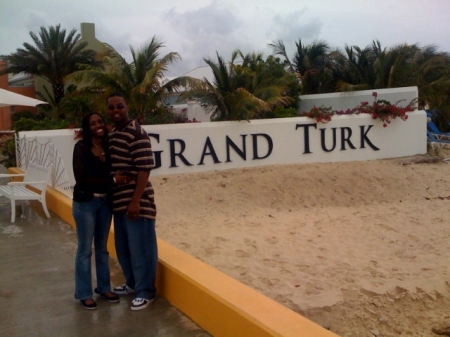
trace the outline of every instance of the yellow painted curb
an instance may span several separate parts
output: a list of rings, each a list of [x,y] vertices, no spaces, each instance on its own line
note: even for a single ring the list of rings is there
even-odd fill
[[[157,286],[159,291],[169,302],[187,315],[204,329],[215,336],[256,336],[329,337],[337,335],[327,330],[232,278],[195,258],[171,246],[165,242],[159,239],[158,244],[159,257]]]

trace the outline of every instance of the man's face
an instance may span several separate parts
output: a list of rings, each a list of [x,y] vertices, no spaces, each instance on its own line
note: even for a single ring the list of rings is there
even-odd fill
[[[125,122],[129,120],[128,113],[128,108],[127,106],[124,98],[119,96],[116,96],[108,98],[107,112],[108,116],[111,120],[113,122],[116,124],[120,124]]]

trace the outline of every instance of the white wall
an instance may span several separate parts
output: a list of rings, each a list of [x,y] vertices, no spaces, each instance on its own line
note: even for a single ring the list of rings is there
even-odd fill
[[[330,107],[334,110],[341,110],[352,109],[359,105],[364,101],[370,104],[374,102],[373,92],[377,93],[378,99],[386,100],[393,104],[399,101],[398,105],[403,107],[409,104],[413,100],[418,98],[418,87],[402,87],[404,88],[383,89],[379,89],[359,91],[326,94],[306,95],[301,95],[298,112],[309,112],[314,106],[318,107],[322,106]]]
[[[165,175],[281,164],[324,162],[360,161],[407,156],[426,153],[426,115],[424,111],[416,111],[408,114],[408,121],[394,120],[384,129],[380,120],[375,120],[367,115],[356,115],[334,116],[331,122],[324,124],[318,124],[312,119],[305,117],[229,122],[195,123],[164,125],[149,125],[144,127],[150,136],[155,156],[160,158],[161,167],[154,169],[152,175]],[[74,130],[22,131],[18,137],[25,137],[30,140],[37,136],[40,144],[51,140],[63,159],[70,180],[74,183],[72,168],[72,154],[74,143]],[[228,137],[243,154],[241,157],[227,142]],[[334,150],[326,152],[333,146],[333,132],[336,133],[336,146]],[[322,148],[321,139],[322,133],[325,138],[325,149]],[[307,129],[310,137],[305,136],[306,125],[310,125]],[[269,140],[273,146],[269,155]],[[366,131],[366,138],[361,136]],[[342,137],[347,138],[347,141],[342,141]]]
[[[211,114],[206,114],[204,110],[200,105],[200,104],[196,102],[191,101],[187,103],[187,115],[188,119],[192,121],[195,118],[196,121],[203,122],[210,122],[210,120]]]

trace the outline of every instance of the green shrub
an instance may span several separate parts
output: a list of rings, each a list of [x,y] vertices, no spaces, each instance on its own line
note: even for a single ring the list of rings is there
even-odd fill
[[[298,117],[298,113],[296,108],[292,107],[290,107],[277,106],[274,110],[265,116],[265,118],[283,118],[294,117]]]
[[[0,138],[1,139],[1,143],[0,145],[2,154],[7,158],[2,163],[6,168],[16,166],[15,147],[15,141],[14,136],[4,136]]]
[[[13,130],[17,131],[44,130],[65,129],[70,126],[70,122],[67,120],[62,120],[52,119],[47,117],[41,120],[36,120],[28,118],[22,118],[16,121],[13,125]]]

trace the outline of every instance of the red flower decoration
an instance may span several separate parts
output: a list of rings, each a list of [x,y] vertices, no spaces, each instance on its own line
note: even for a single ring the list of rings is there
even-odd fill
[[[396,119],[397,117],[405,121],[409,118],[406,113],[415,110],[415,105],[416,99],[412,100],[407,106],[403,107],[397,106],[397,101],[394,105],[385,100],[377,100],[377,93],[373,91],[372,95],[375,99],[372,105],[367,102],[363,102],[358,106],[352,109],[347,109],[345,112],[332,110],[331,107],[320,106],[319,108],[315,106],[308,112],[301,113],[300,116],[304,116],[315,119],[319,123],[325,123],[329,122],[334,114],[339,115],[358,114],[365,113],[370,114],[372,118],[381,120],[383,127],[387,127],[390,123],[392,119]]]

